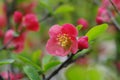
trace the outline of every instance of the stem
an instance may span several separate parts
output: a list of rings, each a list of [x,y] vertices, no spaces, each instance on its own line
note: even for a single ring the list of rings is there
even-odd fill
[[[50,12],[48,12],[43,18],[38,21],[40,22],[44,21],[53,15],[52,14],[51,12]],[[59,6],[63,4],[62,2],[59,2],[58,5],[53,8],[53,11],[55,11]]]
[[[64,62],[55,70],[44,80],[49,80],[59,72],[62,68],[67,67],[65,66],[66,64],[67,62],[68,64],[69,60],[70,62],[73,57],[75,55],[73,54]]]
[[[78,56],[76,59],[72,60],[74,56],[80,51],[82,50],[78,50],[76,53],[76,54],[71,54],[68,58],[67,60],[66,60],[55,70],[45,79],[42,80],[49,80],[56,75],[57,75],[58,72],[69,65],[74,62],[79,58],[81,58],[89,54],[89,52],[86,53]]]
[[[0,48],[0,51],[6,49],[7,47],[15,37],[12,38],[12,39],[7,42],[9,43],[7,43]]]
[[[117,13],[120,15],[120,13],[116,6],[115,5],[112,1],[113,0],[109,0],[112,5]]]

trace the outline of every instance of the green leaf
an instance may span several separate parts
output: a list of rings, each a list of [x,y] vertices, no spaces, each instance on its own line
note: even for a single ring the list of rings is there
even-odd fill
[[[63,5],[59,7],[55,10],[54,14],[56,15],[57,14],[61,14],[68,13],[74,11],[74,7],[70,5]]]
[[[41,79],[38,74],[38,73],[34,67],[28,66],[26,66],[23,68],[25,73],[26,73],[30,80],[41,80]]]
[[[49,64],[44,65],[44,70],[45,72],[58,65],[62,62],[58,61],[53,61],[51,62],[47,63]]]
[[[43,71],[45,72],[54,67],[60,64],[60,61],[58,59],[54,59],[56,58],[50,55],[47,55],[43,57],[42,63]]]
[[[95,39],[97,38],[95,37],[97,37],[107,30],[108,26],[107,24],[102,24],[97,26],[96,26],[89,30],[86,34],[86,36],[88,36],[89,41],[91,41]]]
[[[46,3],[45,2],[40,0],[39,2],[41,7],[42,5],[43,8],[47,8],[50,13],[54,12],[53,11],[51,7]]]
[[[90,67],[92,66],[87,66],[89,67],[85,66],[87,67],[78,65],[74,65],[70,67],[69,67],[67,71],[66,70],[66,74],[67,80],[103,80],[103,75],[100,73],[103,71],[98,71],[98,68],[97,70],[95,66]]]
[[[82,30],[80,29],[84,26],[80,25],[78,25],[76,26],[77,30]]]
[[[41,55],[41,50],[38,50],[34,52],[32,56],[32,61],[36,63],[38,63],[39,60]]]
[[[14,62],[16,60],[10,59],[5,59],[7,60],[2,60],[0,61],[0,65],[10,64]]]
[[[35,67],[38,71],[42,71],[41,68],[41,67],[34,63],[32,61],[25,57],[18,55],[17,57],[23,62],[27,64],[29,64]]]
[[[47,55],[43,57],[45,58],[42,59],[42,64],[43,66],[49,63],[52,58],[52,56],[51,55]]]

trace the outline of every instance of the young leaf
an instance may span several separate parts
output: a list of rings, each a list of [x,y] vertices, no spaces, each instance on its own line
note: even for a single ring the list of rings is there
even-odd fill
[[[55,14],[59,14],[66,13],[74,11],[74,7],[70,5],[61,5],[63,6],[58,7],[54,13]]]
[[[10,59],[5,59],[7,60],[2,60],[0,61],[0,65],[3,65],[12,63],[16,60]]]
[[[86,34],[86,36],[88,36],[89,41],[91,41],[95,39],[96,39],[97,35],[98,36],[107,30],[108,26],[107,24],[102,24],[97,26],[96,26],[89,30]]]
[[[58,65],[62,62],[59,61],[52,61],[48,63],[49,64],[44,65],[44,70],[45,72]]]
[[[22,61],[27,64],[34,66],[38,71],[42,71],[41,68],[41,67],[34,63],[32,61],[25,57],[18,55],[17,57]]]
[[[45,2],[40,0],[39,2],[41,7],[42,6],[44,8],[46,8],[51,14],[52,12],[52,8]]]
[[[80,25],[78,25],[76,26],[77,30],[82,30],[80,29],[84,26]]]
[[[41,54],[41,50],[38,50],[34,52],[32,56],[32,61],[36,63],[39,61]]]
[[[50,55],[46,55],[46,57],[45,55],[42,61],[43,71],[45,72],[54,67],[60,64],[60,61],[56,59],[54,59],[56,58]]]
[[[35,69],[35,68],[30,66],[26,66],[23,68],[25,73],[26,73],[30,80],[41,80],[41,79],[38,74],[38,73]]]
[[[43,66],[49,63],[52,57],[51,55],[47,55],[43,57],[45,58],[42,59],[42,64]]]

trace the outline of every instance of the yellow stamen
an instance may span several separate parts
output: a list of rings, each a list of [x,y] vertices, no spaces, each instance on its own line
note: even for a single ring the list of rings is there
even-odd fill
[[[59,34],[57,37],[58,44],[60,45],[65,49],[66,49],[70,48],[71,44],[71,38],[66,34]]]

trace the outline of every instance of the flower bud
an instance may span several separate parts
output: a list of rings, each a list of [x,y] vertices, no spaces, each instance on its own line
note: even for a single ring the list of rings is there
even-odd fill
[[[96,17],[96,22],[97,24],[101,24],[104,23],[103,19],[100,17]]]
[[[13,16],[15,23],[21,23],[22,22],[22,18],[23,16],[21,12],[17,11],[16,10]]]
[[[78,47],[80,50],[85,49],[87,49],[89,46],[88,41],[88,37],[86,36],[82,36],[84,37],[80,37],[78,40]]]
[[[37,18],[35,14],[28,14],[24,16],[24,18],[23,23],[22,23],[24,27],[26,27],[27,30],[34,31],[38,31],[39,29],[39,23]]]
[[[88,23],[85,19],[81,18],[79,19],[78,19],[77,23],[78,25],[82,25],[83,26],[82,29],[84,29],[84,30],[88,28]]]

